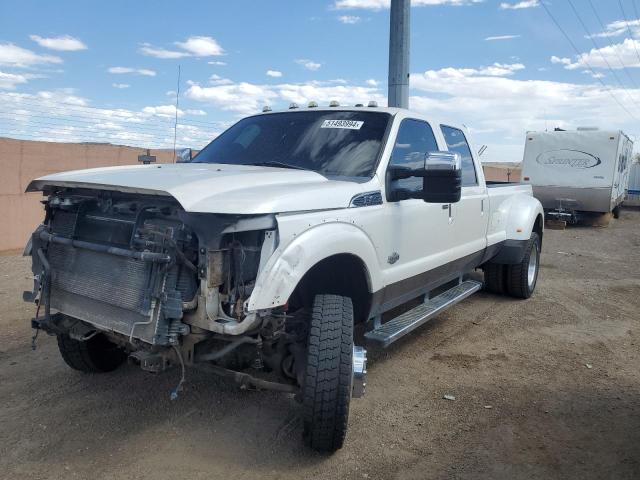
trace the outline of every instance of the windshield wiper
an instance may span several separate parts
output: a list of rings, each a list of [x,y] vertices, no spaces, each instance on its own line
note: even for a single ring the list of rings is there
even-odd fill
[[[284,168],[304,170],[310,170],[304,167],[293,165],[278,161],[264,161],[260,162],[256,162],[247,164],[245,165],[262,166],[273,167]]]

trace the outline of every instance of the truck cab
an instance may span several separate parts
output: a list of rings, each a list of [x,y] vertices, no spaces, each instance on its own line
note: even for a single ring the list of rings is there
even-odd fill
[[[310,447],[329,452],[341,448],[346,432],[350,399],[364,394],[367,344],[385,347],[482,288],[526,300],[536,287],[543,230],[543,209],[526,184],[487,184],[467,130],[405,109],[356,106],[346,108],[332,103],[331,107],[292,108],[248,117],[231,126],[187,163],[114,167],[54,174],[34,180],[27,189],[45,193],[45,219],[32,236],[27,252],[33,258],[34,288],[24,299],[38,302],[38,312],[31,326],[57,336],[62,357],[74,369],[90,372],[113,370],[128,357],[153,373],[177,367],[195,367],[231,377],[245,387],[273,389],[294,394],[303,405],[305,440]],[[363,324],[365,337],[354,340],[354,325]],[[393,310],[401,313],[383,322],[383,315]],[[485,272],[483,276],[470,276],[477,268]]]

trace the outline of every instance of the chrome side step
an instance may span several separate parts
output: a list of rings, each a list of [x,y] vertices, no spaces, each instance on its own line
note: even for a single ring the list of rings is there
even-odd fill
[[[467,280],[418,306],[386,322],[375,329],[366,333],[365,336],[369,341],[375,342],[385,347],[427,322],[441,312],[461,301],[482,288],[482,283],[477,281]]]

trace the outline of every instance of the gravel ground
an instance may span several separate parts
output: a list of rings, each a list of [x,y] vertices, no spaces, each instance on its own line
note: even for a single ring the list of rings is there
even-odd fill
[[[525,302],[482,293],[467,300],[388,349],[370,353],[367,395],[352,402],[349,434],[344,448],[332,456],[317,455],[301,446],[300,406],[286,394],[240,391],[230,382],[190,371],[187,386],[177,401],[171,402],[168,394],[179,378],[176,370],[156,377],[129,366],[110,374],[86,376],[65,367],[52,337],[40,336],[37,351],[31,351],[29,321],[35,309],[21,301],[21,292],[30,286],[28,261],[16,255],[0,257],[0,478],[188,479],[323,478],[381,479],[470,478],[475,479],[640,478],[640,210],[626,210],[607,228],[573,228],[545,233],[541,272],[535,296]]]

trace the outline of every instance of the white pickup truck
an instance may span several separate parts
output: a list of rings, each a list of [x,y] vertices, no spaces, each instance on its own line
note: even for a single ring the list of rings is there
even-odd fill
[[[26,247],[33,260],[34,289],[23,296],[39,305],[31,326],[57,336],[60,353],[70,367],[85,372],[105,372],[116,368],[127,358],[156,373],[173,366],[181,367],[182,379],[171,396],[178,395],[187,367],[201,367],[237,380],[242,386],[291,392],[303,405],[304,439],[311,448],[330,452],[343,446],[350,400],[364,393],[366,366],[365,342],[386,346],[484,286],[474,269],[483,269],[485,289],[527,299],[536,286],[543,229],[543,209],[526,184],[486,185],[483,171],[463,129],[439,123],[415,112],[393,108],[363,107],[298,108],[294,104],[289,110],[249,116],[227,129],[188,163],[101,168],[50,175],[32,181],[27,190],[44,192],[46,217]],[[354,325],[363,324],[364,337],[354,344]]]

